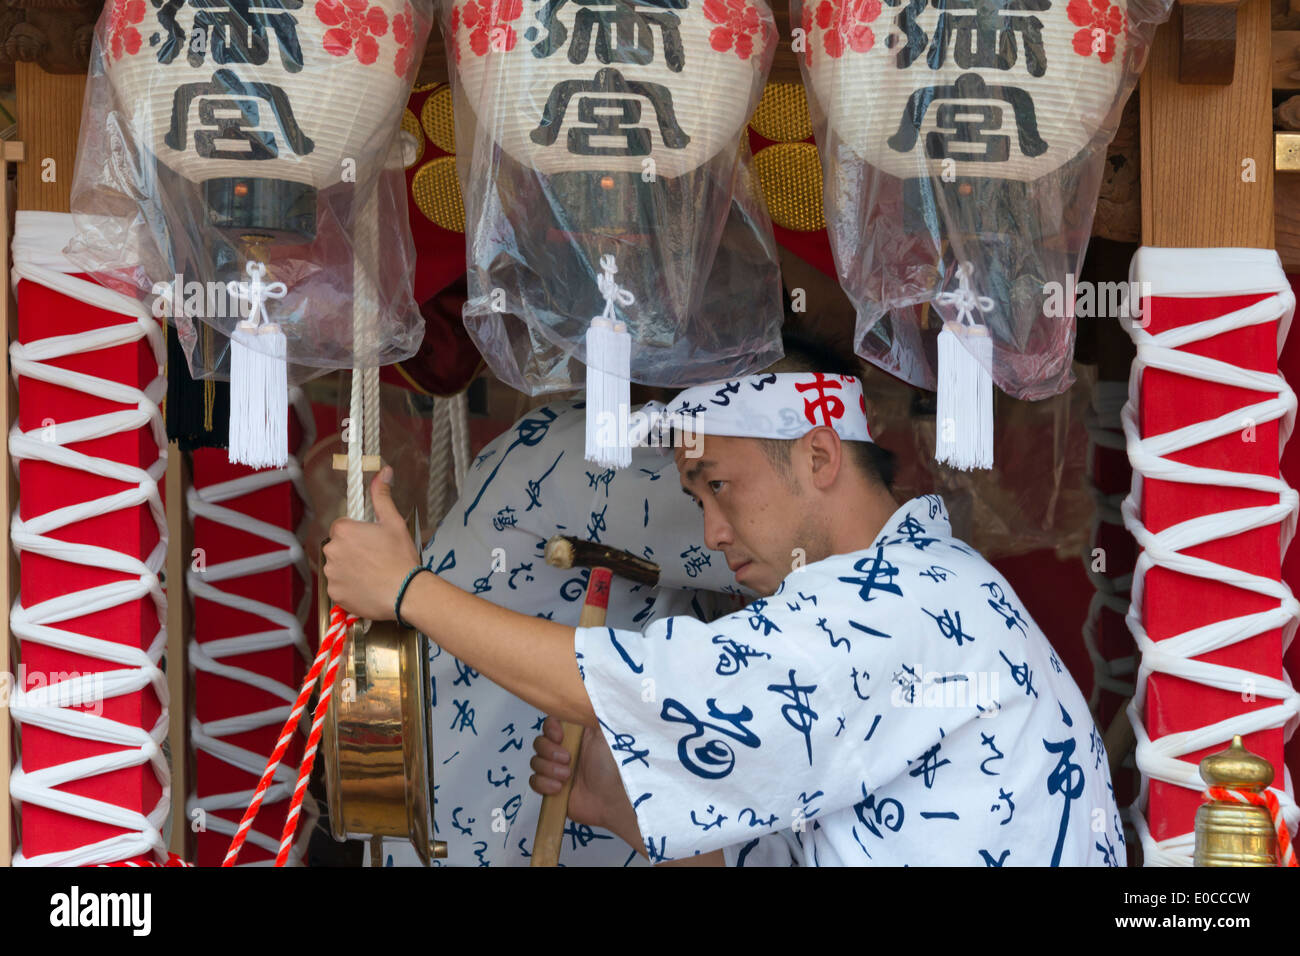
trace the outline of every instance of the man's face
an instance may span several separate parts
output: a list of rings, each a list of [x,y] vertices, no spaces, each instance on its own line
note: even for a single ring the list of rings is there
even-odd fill
[[[761,595],[771,595],[793,568],[793,548],[803,548],[808,561],[818,559],[810,555],[817,542],[808,539],[811,516],[807,514],[807,501],[794,480],[776,469],[756,439],[715,436],[698,436],[697,457],[687,457],[685,450],[677,447],[674,452],[682,487],[698,504],[703,514],[705,544],[712,550],[722,551],[738,583]]]

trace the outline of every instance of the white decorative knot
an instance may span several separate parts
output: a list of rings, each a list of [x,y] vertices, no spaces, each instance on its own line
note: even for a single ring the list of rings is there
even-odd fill
[[[246,268],[251,280],[247,282],[231,281],[227,283],[228,294],[235,299],[241,299],[250,302],[249,317],[248,321],[254,325],[258,324],[258,314],[263,322],[270,323],[265,307],[265,301],[269,298],[279,299],[284,297],[287,291],[287,287],[284,282],[264,283],[262,279],[267,270],[265,265],[256,261],[249,261]]]
[[[633,294],[626,288],[618,285],[615,281],[614,277],[618,270],[613,255],[606,254],[601,257],[600,262],[602,273],[597,279],[598,288],[605,299],[605,308],[600,318],[607,319],[611,322],[616,322],[616,317],[614,310],[615,303],[626,308],[635,301]]]
[[[977,296],[971,287],[970,276],[973,271],[971,263],[965,262],[960,264],[957,270],[959,289],[955,292],[940,292],[936,301],[941,305],[952,305],[957,307],[957,322],[972,326],[976,325],[974,314],[976,308],[985,313],[992,311],[994,305],[993,298],[986,296]]]

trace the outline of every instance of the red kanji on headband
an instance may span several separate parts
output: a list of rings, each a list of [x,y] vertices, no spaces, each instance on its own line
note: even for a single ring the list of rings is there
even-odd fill
[[[827,389],[842,389],[842,383],[828,379],[824,373],[816,373],[812,382],[794,385],[797,391],[802,392],[817,389],[816,399],[805,399],[804,412],[806,419],[813,425],[831,426],[834,419],[842,418],[846,409],[840,396],[827,394]],[[823,420],[819,423],[815,414],[817,410],[821,412]]]

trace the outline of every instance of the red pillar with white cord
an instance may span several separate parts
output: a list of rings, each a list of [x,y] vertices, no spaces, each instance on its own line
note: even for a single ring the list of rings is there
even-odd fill
[[[1145,247],[1134,257],[1131,279],[1144,285],[1143,316],[1131,331],[1137,346],[1123,422],[1135,481],[1124,507],[1125,523],[1142,550],[1135,569],[1129,623],[1143,657],[1130,710],[1143,784],[1133,815],[1148,865],[1191,865],[1194,811],[1202,801],[1197,762],[1242,733],[1247,747],[1281,769],[1283,744],[1300,718],[1300,698],[1283,675],[1283,654],[1300,618],[1300,607],[1281,578],[1281,560],[1294,532],[1298,498],[1279,475],[1280,450],[1292,433],[1296,395],[1277,372],[1277,359],[1294,313],[1295,299],[1275,251],[1255,249],[1168,249]],[[1289,778],[1279,774],[1275,786],[1288,826],[1300,823]]]

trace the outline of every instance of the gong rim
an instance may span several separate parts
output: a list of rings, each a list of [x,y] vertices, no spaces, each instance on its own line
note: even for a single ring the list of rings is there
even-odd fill
[[[433,775],[431,717],[426,691],[429,685],[426,639],[416,631],[401,629],[395,622],[374,621],[366,634],[357,623],[349,629],[341,665],[340,683],[331,697],[322,730],[325,784],[331,835],[340,842],[358,836],[406,836],[424,866],[429,866],[433,855]],[[349,777],[343,765],[340,741],[344,741],[354,768],[361,748],[356,739],[357,728],[369,724],[391,731],[400,726],[401,780],[399,809],[395,773],[390,775],[382,792],[374,787],[375,781]],[[330,603],[322,573],[318,575],[318,613],[322,635],[329,628]],[[399,747],[391,743],[379,756],[390,764]]]

